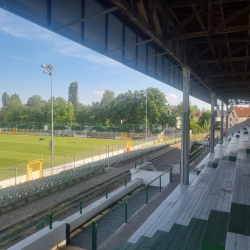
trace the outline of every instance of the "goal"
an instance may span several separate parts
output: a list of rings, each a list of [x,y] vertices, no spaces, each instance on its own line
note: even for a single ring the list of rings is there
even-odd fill
[[[38,159],[38,160],[29,161],[29,163],[27,165],[27,181],[33,180],[35,179],[42,178],[42,161],[43,161],[42,159]]]

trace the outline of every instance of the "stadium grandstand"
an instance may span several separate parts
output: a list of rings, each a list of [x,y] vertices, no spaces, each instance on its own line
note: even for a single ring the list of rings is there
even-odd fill
[[[83,208],[81,201],[76,213],[59,221],[53,221],[53,213],[38,221],[42,229],[13,245],[9,249],[84,249],[105,249],[128,250],[143,249],[166,250],[188,249],[216,250],[214,249],[239,250],[250,249],[250,173],[250,145],[249,141],[250,127],[249,119],[228,129],[228,112],[227,112],[225,132],[223,131],[224,107],[228,110],[228,105],[248,105],[250,101],[249,51],[250,31],[250,6],[248,0],[120,0],[35,0],[0,0],[1,8],[98,52],[131,68],[183,92],[182,130],[179,172],[180,183],[172,179],[172,172],[176,168],[171,166],[164,170],[161,175],[154,175],[158,164],[152,165],[153,159],[146,159],[147,163],[135,164],[134,173],[141,176],[127,183],[123,178],[124,185],[108,194],[106,187],[106,196]],[[211,104],[210,148],[206,155],[197,154],[196,165],[190,162],[190,132],[189,95]],[[216,99],[220,99],[221,121],[220,140],[215,146],[214,128]],[[152,178],[148,180],[143,174],[147,169]],[[155,186],[160,193],[153,195]],[[122,226],[118,220],[117,217],[122,218]],[[43,229],[44,221],[49,222]],[[145,205],[137,205],[143,201]],[[163,150],[169,152],[166,146]],[[127,212],[133,210],[133,215]]]

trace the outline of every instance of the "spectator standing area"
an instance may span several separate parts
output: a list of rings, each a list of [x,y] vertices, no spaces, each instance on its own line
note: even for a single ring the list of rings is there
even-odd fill
[[[190,185],[186,185],[180,184],[152,214],[130,238],[126,244],[120,244],[115,247],[116,250],[135,249],[149,249],[166,250],[193,249],[212,250],[216,249],[237,250],[250,249],[250,238],[249,234],[250,224],[250,211],[250,156],[249,152],[250,146],[249,134],[245,132],[250,132],[250,127],[247,127],[224,140],[222,144],[217,144],[215,148],[214,153],[210,153],[194,170],[190,172]],[[197,176],[197,170],[202,168],[201,172]]]
[[[159,0],[86,0],[65,1],[45,0],[36,1],[8,0],[0,0],[0,7],[98,52],[106,56],[183,92],[181,159],[181,184],[166,201],[164,209],[157,214],[153,213],[151,219],[130,239],[128,244],[139,244],[145,236],[154,237],[158,243],[158,249],[165,249],[171,245],[171,250],[177,248],[195,249],[201,241],[202,249],[224,249],[226,244],[226,249],[248,249],[248,244],[248,181],[248,153],[250,149],[248,143],[248,128],[244,131],[240,130],[231,138],[223,140],[223,136],[228,137],[228,105],[246,105],[250,103],[249,90],[250,78],[249,69],[249,16],[250,6],[248,0],[216,0],[212,1],[188,0],[165,1]],[[211,104],[210,149],[210,154],[199,168],[199,175],[195,172],[189,173],[189,143],[190,139],[189,102],[189,95]],[[221,100],[221,123],[220,138],[221,144],[214,149],[214,109],[217,99]],[[226,126],[223,132],[224,113],[222,108],[226,105]],[[141,249],[148,248],[150,243],[144,244]],[[161,213],[166,216],[159,217]]]

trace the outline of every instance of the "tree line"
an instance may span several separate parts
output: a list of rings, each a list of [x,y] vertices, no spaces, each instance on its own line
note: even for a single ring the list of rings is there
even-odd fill
[[[102,98],[100,102],[94,102],[90,105],[86,105],[79,102],[78,91],[78,82],[72,82],[68,89],[68,100],[61,97],[57,97],[53,99],[54,107],[54,122],[96,123],[111,123],[118,124],[122,123],[129,124],[141,124],[146,122],[146,96],[144,90],[122,93],[116,96],[113,91],[105,90]],[[0,113],[0,120],[5,121],[16,121],[39,122],[47,122],[51,121],[51,100],[43,100],[41,96],[37,95],[33,95],[28,99],[27,103],[23,104],[18,94],[15,94],[10,96],[5,92],[2,96],[2,109]],[[167,100],[164,93],[156,88],[147,88],[147,114],[148,124],[160,124],[165,127],[169,122],[174,127],[176,123],[176,119],[170,115],[167,115]]]
[[[164,127],[169,127],[173,128],[177,126],[178,117],[182,118],[183,105],[181,101],[173,111],[168,115],[168,101],[164,93],[156,88],[148,88],[147,90],[133,91],[128,91],[115,96],[115,92],[108,90],[105,91],[100,102],[92,102],[89,106],[79,102],[78,89],[78,82],[72,82],[68,89],[68,100],[61,97],[57,97],[53,99],[54,109],[54,122],[95,123],[110,124],[144,124],[146,121],[146,99],[147,101],[147,120],[148,124],[159,124]],[[23,104],[18,94],[13,94],[10,97],[6,91],[2,96],[2,109],[0,112],[0,120],[5,121],[51,122],[51,100],[43,100],[41,96],[37,95],[33,95],[28,99],[27,103]],[[190,129],[202,132],[210,127],[210,111],[204,111],[197,122],[193,113],[201,111],[196,105],[192,106],[190,101],[190,113],[192,118],[190,121]]]

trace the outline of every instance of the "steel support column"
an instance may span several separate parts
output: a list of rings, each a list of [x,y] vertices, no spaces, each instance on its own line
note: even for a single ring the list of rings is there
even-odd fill
[[[228,105],[226,105],[226,138],[228,135]]]
[[[214,110],[215,98],[215,94],[213,93],[211,93],[211,116],[210,131],[210,153],[214,153],[214,121],[215,123],[214,114]]]
[[[190,78],[190,70],[186,68],[183,68],[183,103],[182,124],[182,131],[181,152],[181,183],[184,184],[188,185],[189,183],[189,159],[190,139],[190,130],[189,109],[189,98]]]
[[[224,115],[223,106],[223,102],[221,102],[221,120],[220,135],[220,143],[223,143],[223,131],[224,123],[223,125],[224,121]]]

